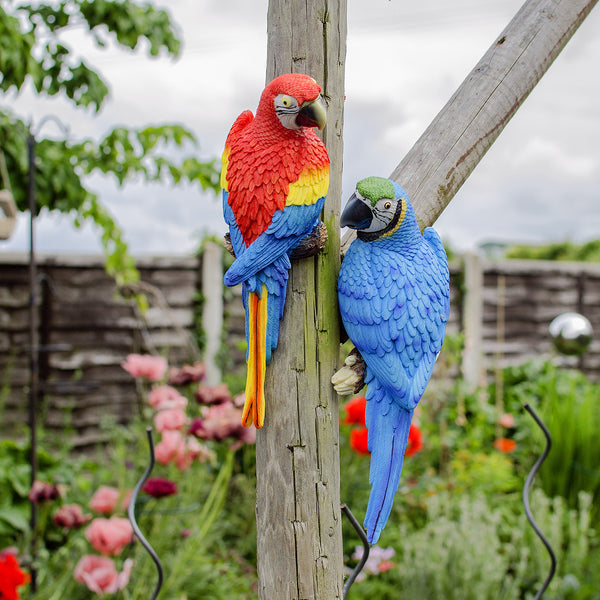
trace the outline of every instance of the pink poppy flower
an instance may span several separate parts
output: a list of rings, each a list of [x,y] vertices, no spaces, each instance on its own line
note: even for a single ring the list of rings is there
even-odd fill
[[[499,424],[504,427],[508,429],[509,428],[513,428],[515,425],[515,420],[513,415],[509,413],[504,413],[499,419]]]
[[[195,382],[201,381],[204,379],[206,371],[204,364],[200,362],[196,362],[192,365],[186,364],[180,369],[173,367],[169,371],[168,381],[170,385],[180,386]]]
[[[220,404],[231,401],[232,397],[227,384],[223,383],[216,386],[209,386],[203,385],[199,386],[195,394],[196,401],[200,404],[209,405]]]
[[[114,512],[118,504],[120,496],[120,491],[114,487],[108,486],[100,486],[93,495],[89,503],[89,507],[96,512],[103,514],[110,514]]]
[[[134,490],[130,490],[126,492],[121,501],[121,509],[126,512],[127,512],[129,504],[133,491]]]
[[[175,409],[185,410],[188,400],[174,388],[168,385],[153,387],[148,396],[148,401],[151,407],[156,410]]]
[[[126,359],[126,361],[121,364],[122,368],[136,378],[141,377],[153,382],[163,379],[167,370],[168,365],[165,358],[151,355],[129,354]]]
[[[97,518],[92,521],[90,525],[86,528],[85,535],[87,539],[98,552],[105,555],[117,555],[129,544],[133,541],[133,529],[128,519],[116,517],[107,518]]]
[[[179,470],[187,470],[195,459],[204,462],[214,459],[214,453],[191,436],[183,442],[178,451],[176,459],[176,465]]]
[[[162,464],[168,464],[176,459],[181,446],[185,443],[182,434],[177,430],[167,430],[163,432],[161,440],[155,447],[155,459]]]
[[[170,409],[160,410],[154,417],[154,424],[157,431],[161,433],[170,430],[180,430],[187,424],[187,417],[185,412],[179,409],[174,408]]]
[[[75,568],[74,573],[74,578],[78,582],[86,585],[89,590],[101,596],[105,593],[109,594],[113,594],[125,587],[129,581],[133,561],[129,558],[123,563],[123,572],[117,572],[115,565],[112,559],[106,557],[94,555],[85,555],[80,559]]]
[[[53,515],[51,520],[59,527],[69,528],[68,529],[80,527],[91,520],[92,516],[88,514],[84,515],[81,506],[77,504],[69,504],[61,506]]]
[[[213,405],[204,410],[204,416],[199,419],[195,419],[190,430],[193,434],[202,439],[211,439],[217,441],[221,441],[226,438],[230,437],[245,443],[254,443],[256,439],[256,431],[254,427],[244,427],[241,423],[242,409],[235,406],[232,401],[226,401],[220,404]]]

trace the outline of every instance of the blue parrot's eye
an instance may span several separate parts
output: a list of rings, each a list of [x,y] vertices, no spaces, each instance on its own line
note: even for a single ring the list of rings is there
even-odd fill
[[[391,208],[391,201],[390,203],[389,201],[384,204],[384,208],[387,209]]]

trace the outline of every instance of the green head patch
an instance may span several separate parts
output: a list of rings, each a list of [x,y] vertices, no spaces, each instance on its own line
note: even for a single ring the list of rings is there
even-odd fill
[[[383,198],[390,199],[395,199],[395,191],[392,182],[385,178],[372,176],[361,180],[357,183],[356,188],[357,192],[364,198],[369,200],[372,206],[375,206],[378,201]]]

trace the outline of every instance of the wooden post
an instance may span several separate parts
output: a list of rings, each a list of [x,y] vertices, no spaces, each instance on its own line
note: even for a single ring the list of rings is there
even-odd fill
[[[464,335],[464,346],[462,356],[462,375],[470,391],[475,390],[482,382],[482,335],[483,313],[483,273],[479,256],[473,253],[467,253],[464,257],[463,267],[464,277],[464,295],[462,315],[462,327]]]
[[[421,227],[432,225],[456,193],[597,2],[597,0],[528,0],[492,45],[391,175],[408,193]],[[355,236],[354,232],[344,235],[342,250],[347,248]]]
[[[216,362],[216,357],[220,349],[223,326],[223,262],[222,258],[223,246],[206,240],[203,247],[202,266],[202,292],[204,299],[204,303],[202,315],[202,325],[206,338],[204,357],[204,362],[206,369],[206,384],[211,385],[216,385],[222,381],[221,371]]]
[[[257,560],[260,600],[333,600],[342,598],[342,548],[339,488],[338,399],[329,380],[339,364],[339,332],[336,283],[339,266],[339,219],[341,190],[342,134],[346,29],[346,0],[270,0],[268,14],[268,50],[267,81],[284,72],[304,72],[315,78],[321,86],[328,105],[328,121],[323,135],[331,160],[330,183],[323,217],[329,237],[325,250],[318,256],[293,263],[288,284],[285,312],[280,328],[279,343],[267,370],[265,426],[257,434]]]

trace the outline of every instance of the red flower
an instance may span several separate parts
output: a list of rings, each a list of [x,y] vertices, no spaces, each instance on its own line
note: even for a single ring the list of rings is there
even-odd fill
[[[345,415],[344,424],[349,425],[354,424],[364,426],[365,424],[366,398],[362,397],[356,397],[348,402],[344,407]]]
[[[392,569],[396,566],[394,562],[388,560],[384,560],[379,564],[378,568],[380,573],[388,571]]]
[[[20,597],[18,593],[17,588],[29,582],[30,576],[22,571],[19,566],[17,559],[11,554],[5,554],[0,556],[0,600],[19,600]]]
[[[510,453],[516,449],[517,443],[513,439],[505,438],[499,438],[494,441],[494,447],[501,452],[506,453]]]
[[[368,431],[366,427],[354,428],[350,433],[350,445],[353,450],[360,454],[368,454]],[[423,447],[421,430],[414,425],[410,425],[407,447],[405,452],[405,456],[411,456],[420,451]]]
[[[160,498],[166,496],[177,494],[178,491],[176,483],[167,479],[160,477],[155,477],[153,478],[149,478],[142,487],[142,490],[154,498]]]
[[[420,430],[417,426],[411,424],[409,431],[407,447],[406,446],[405,456],[411,456],[419,452],[423,447],[422,438],[422,434]]]
[[[67,504],[69,505],[64,505],[57,510],[52,517],[53,521],[58,527],[71,528],[75,528],[80,527],[90,521],[92,517],[88,514],[84,515],[81,506],[77,504]]]
[[[363,427],[358,429],[353,429],[350,433],[350,445],[353,450],[360,454],[369,454],[368,443],[368,431],[366,427]]]

